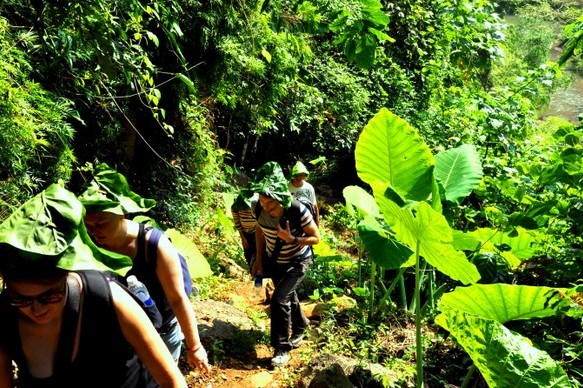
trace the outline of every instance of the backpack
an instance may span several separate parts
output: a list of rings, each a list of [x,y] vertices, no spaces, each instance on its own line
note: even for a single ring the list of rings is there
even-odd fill
[[[157,260],[157,252],[159,240],[163,234],[163,232],[153,227],[149,240],[148,239],[147,255],[146,257],[150,258],[155,261]],[[178,252],[178,254],[182,271],[182,275],[184,284],[184,289],[187,296],[190,296],[192,293],[192,278],[185,258],[182,254]]]
[[[302,196],[303,197],[294,198],[303,204],[310,212],[315,223],[317,222],[316,219],[316,212],[314,204],[307,198]]]
[[[80,317],[84,316],[82,325],[87,331],[81,333],[80,344],[95,354],[95,347],[103,345],[109,351],[108,362],[113,361],[108,366],[113,368],[107,370],[108,374],[96,376],[91,382],[86,382],[85,386],[98,386],[159,387],[136,354],[127,353],[130,348],[130,344],[125,345],[122,341],[124,338],[113,303],[109,282],[114,281],[121,287],[144,309],[143,303],[137,298],[122,284],[116,281],[114,276],[94,270],[76,271],[81,279],[84,295],[82,296],[79,284],[70,278],[67,279],[69,296],[66,301],[59,347],[56,357],[53,376],[47,381],[51,381],[50,386],[67,387],[79,386],[79,379],[86,378],[90,368],[94,368],[94,363],[88,363],[86,358],[89,351],[79,351],[79,355],[84,354],[85,361],[80,361],[82,368],[79,364],[72,366],[78,361],[72,361],[77,331],[81,326]],[[30,384],[21,381],[19,386],[37,386],[38,382]],[[95,361],[104,356],[96,354]],[[111,385],[107,385],[106,378]]]

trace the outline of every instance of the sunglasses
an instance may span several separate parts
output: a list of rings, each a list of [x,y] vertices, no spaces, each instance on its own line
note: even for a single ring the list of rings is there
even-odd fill
[[[35,301],[43,305],[52,304],[58,303],[62,301],[66,294],[66,288],[61,291],[48,291],[39,295],[33,297],[23,296],[19,296],[9,295],[8,302],[11,306],[18,308],[23,308],[31,306]]]

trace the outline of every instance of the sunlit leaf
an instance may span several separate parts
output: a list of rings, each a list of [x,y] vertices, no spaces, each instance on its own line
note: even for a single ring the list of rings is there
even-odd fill
[[[382,108],[368,123],[361,134],[357,143],[355,153],[357,172],[360,178],[371,186],[375,192],[379,190],[385,191],[388,185],[404,198],[411,200],[426,200],[431,193],[433,178],[434,159],[429,149],[416,130],[404,120],[393,114],[387,108]]]
[[[272,56],[271,55],[266,49],[262,49],[261,53],[264,58],[265,58],[268,63],[271,63]]]
[[[457,205],[471,193],[473,189],[477,186],[482,178],[483,172],[480,162],[480,158],[475,148],[471,145],[466,144],[459,147],[447,150],[440,153],[435,156],[435,171],[445,189],[445,199]]]
[[[173,244],[180,253],[185,257],[192,279],[206,277],[212,275],[212,271],[208,262],[193,241],[177,230],[175,229],[167,229],[164,233],[170,240],[171,238]]]
[[[481,278],[475,265],[469,262],[463,252],[455,250],[453,246],[453,233],[444,217],[431,208],[426,202],[420,202],[415,208],[415,218],[409,209],[401,208],[391,201],[381,196],[377,201],[384,218],[396,234],[397,238],[414,250],[419,246],[419,253],[426,261],[448,276],[465,284],[475,283]]]
[[[493,388],[520,387],[571,387],[568,377],[560,365],[545,352],[533,347],[528,339],[509,330],[497,321],[479,317],[453,309],[448,308],[436,317],[435,322],[447,330],[466,351],[480,371],[488,386]]]
[[[176,73],[176,77],[179,79],[188,87],[191,92],[196,92],[194,84],[191,79],[186,76],[185,75],[180,73]]]
[[[551,296],[555,295],[557,289],[548,287],[502,284],[475,284],[467,287],[458,287],[452,292],[444,294],[439,303],[440,308],[450,308],[455,309],[502,323],[514,320],[548,317],[556,314],[556,310],[551,307]]]
[[[362,215],[371,215],[376,216],[380,215],[379,211],[378,206],[373,196],[360,187],[356,186],[348,186],[343,189],[343,195],[346,201],[348,208],[350,209],[353,207],[360,211]]]

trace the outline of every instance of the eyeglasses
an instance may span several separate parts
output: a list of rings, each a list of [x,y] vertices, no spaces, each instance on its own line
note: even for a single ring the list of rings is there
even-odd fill
[[[18,308],[23,308],[31,306],[35,301],[41,304],[45,305],[58,303],[62,301],[66,293],[66,289],[60,291],[48,291],[34,297],[21,296],[17,296],[9,295],[8,301],[11,306]]]

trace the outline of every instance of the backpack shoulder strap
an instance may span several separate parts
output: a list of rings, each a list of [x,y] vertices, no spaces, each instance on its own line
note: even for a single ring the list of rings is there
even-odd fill
[[[152,228],[147,244],[146,261],[155,267],[157,260],[158,244],[163,232],[155,228]]]
[[[139,227],[138,231],[137,244],[137,252],[136,259],[142,257],[146,258],[144,257],[146,256],[144,252],[145,248],[145,242],[146,228],[144,224],[141,223],[137,226]]]
[[[55,376],[60,376],[66,372],[72,361],[74,350],[75,341],[77,336],[80,320],[82,300],[79,284],[73,276],[69,275],[66,282],[67,286],[67,299],[64,311],[59,347],[55,361]]]
[[[262,210],[262,207],[259,201],[257,201],[255,208],[255,219],[258,220]]]
[[[291,204],[289,208],[285,210],[284,216],[286,221],[289,220],[290,222],[290,226],[295,226],[298,230],[302,230],[301,223],[301,206],[302,202],[296,199],[294,199]]]
[[[98,295],[107,301],[108,304],[112,304],[112,298],[110,289],[106,277],[102,272],[94,270],[79,271],[78,273],[83,282],[84,289],[88,291],[86,292]]]

